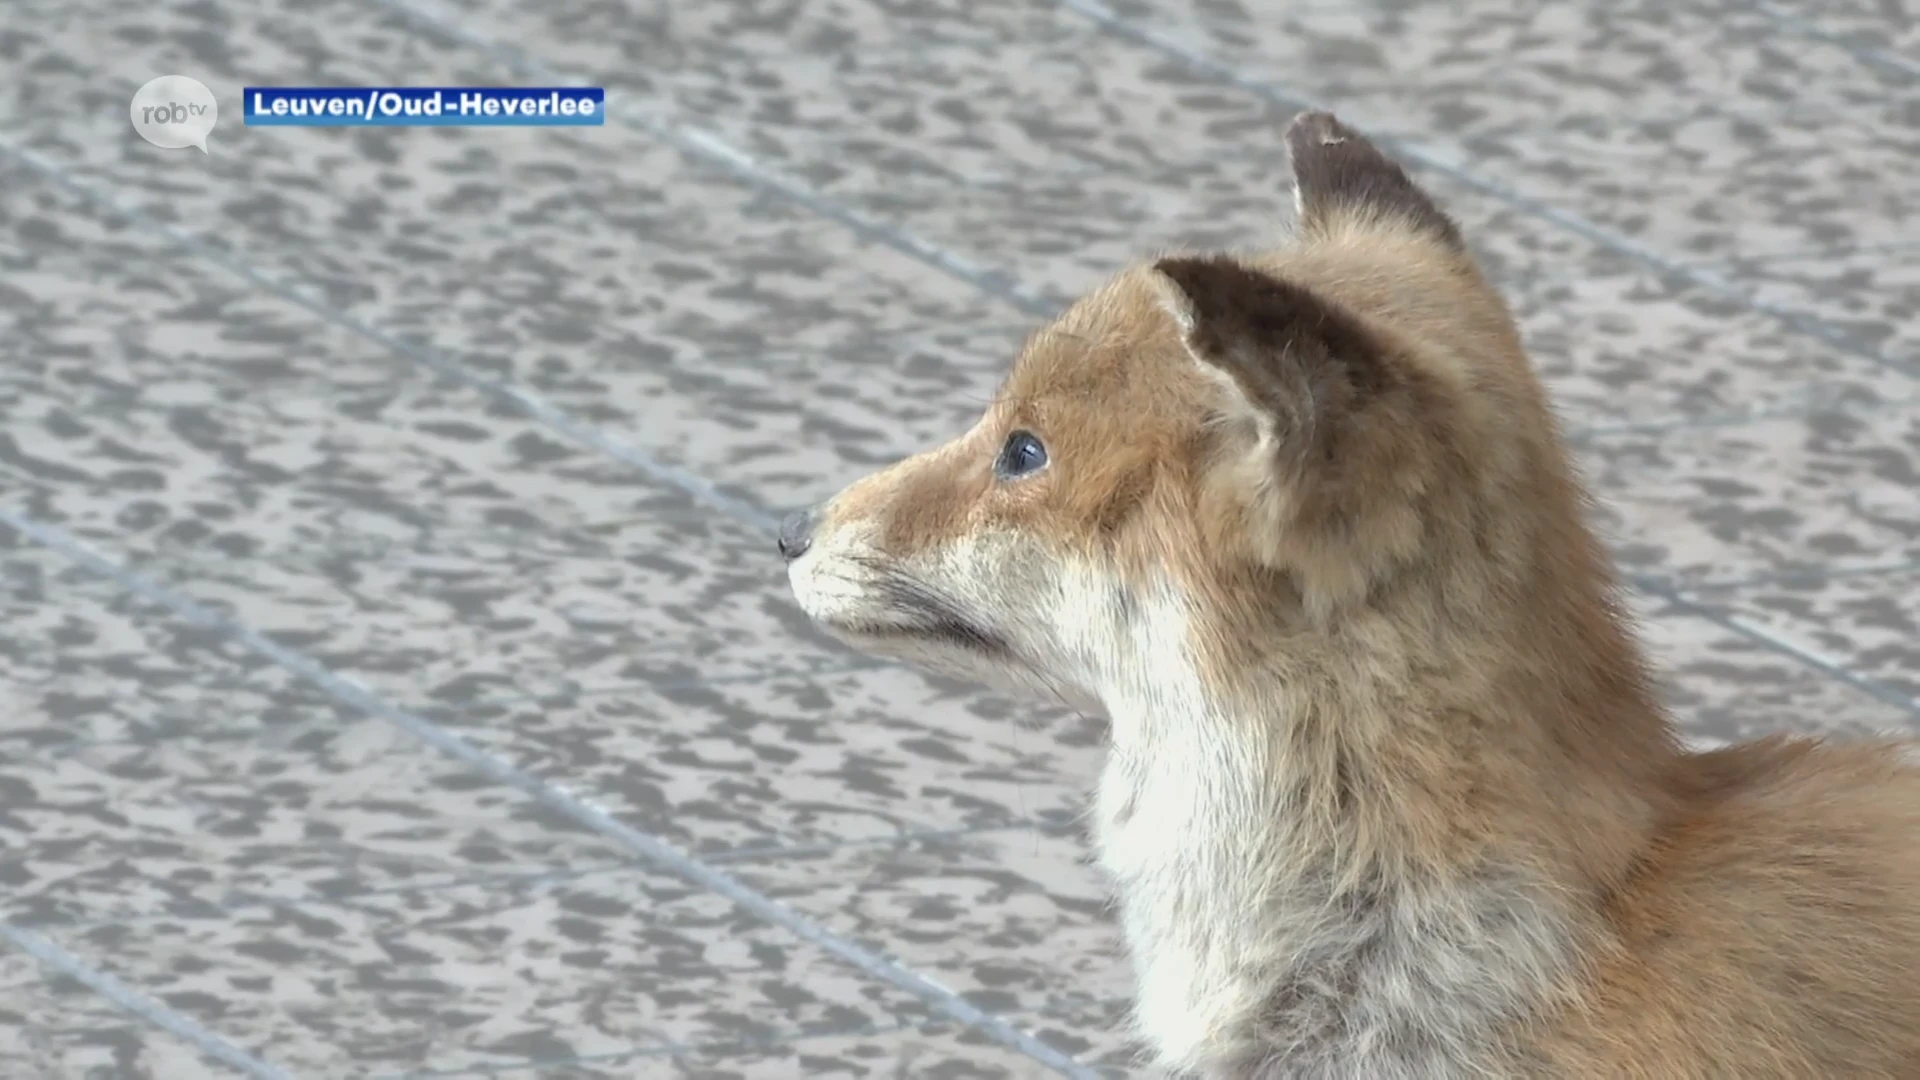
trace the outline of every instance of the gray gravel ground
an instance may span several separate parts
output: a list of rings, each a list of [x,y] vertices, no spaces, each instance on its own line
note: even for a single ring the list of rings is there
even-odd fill
[[[967,424],[1027,328],[1104,273],[1157,248],[1241,243],[1285,212],[1284,121],[1310,100],[1383,137],[1448,204],[1507,291],[1572,430],[1679,717],[1700,737],[1913,726],[1920,702],[1920,13],[1894,0],[1356,0],[894,0],[627,2],[11,0],[0,23],[0,581],[0,1077],[1016,1077],[1127,1072],[1124,963],[1075,819],[1100,755],[1095,725],[853,656],[812,632],[790,602],[768,531],[773,515]],[[552,84],[604,84],[617,121],[603,129],[300,130],[240,126],[245,84]],[[148,147],[129,130],[126,101],[143,81],[175,72],[212,85],[227,112],[207,155]]]

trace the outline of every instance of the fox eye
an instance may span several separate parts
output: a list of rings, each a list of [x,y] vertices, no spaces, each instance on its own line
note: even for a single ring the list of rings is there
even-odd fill
[[[1047,464],[1048,458],[1046,448],[1035,435],[1026,431],[1015,431],[1010,434],[995,463],[995,474],[1002,479],[1013,479],[1036,472]]]

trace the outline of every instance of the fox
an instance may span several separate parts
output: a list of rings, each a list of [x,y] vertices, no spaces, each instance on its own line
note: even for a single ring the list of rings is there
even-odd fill
[[[1131,1034],[1158,1072],[1217,1080],[1432,1080],[1547,1077],[1729,1080],[1920,1077],[1920,779],[1908,741],[1779,735],[1709,749],[1687,744],[1665,710],[1608,552],[1586,521],[1593,507],[1512,313],[1447,212],[1403,167],[1331,112],[1305,111],[1286,127],[1294,222],[1267,250],[1159,255],[1120,270],[1028,338],[976,424],[953,440],[882,468],[780,523],[777,543],[795,600],[812,622],[857,651],[1097,714],[1108,728],[1088,826],[1133,972]]]

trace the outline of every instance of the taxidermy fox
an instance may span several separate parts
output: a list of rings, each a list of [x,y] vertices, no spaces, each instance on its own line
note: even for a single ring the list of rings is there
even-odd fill
[[[1698,754],[1683,750],[1656,701],[1553,418],[1505,304],[1479,272],[1454,222],[1370,141],[1325,113],[1303,114],[1288,129],[1299,224],[1291,245],[1262,254],[1165,257],[1121,272],[1030,338],[985,416],[960,438],[865,477],[781,531],[793,591],[812,619],[853,646],[946,673],[1059,697],[1110,719],[1111,746],[1094,801],[1095,840],[1137,974],[1137,1032],[1161,1067],[1205,1078],[1404,1080],[1493,1077],[1848,1080],[1920,1077],[1920,778],[1898,746],[1777,738]]]

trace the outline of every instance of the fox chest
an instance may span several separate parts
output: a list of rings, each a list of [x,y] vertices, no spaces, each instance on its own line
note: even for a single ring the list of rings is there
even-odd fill
[[[1500,1075],[1488,1059],[1491,1033],[1540,988],[1539,978],[1558,958],[1536,948],[1551,936],[1517,909],[1488,897],[1427,921],[1395,898],[1334,896],[1330,869],[1291,857],[1287,825],[1258,815],[1256,792],[1180,774],[1178,756],[1164,755],[1152,762],[1121,759],[1111,762],[1095,799],[1098,859],[1111,878],[1135,978],[1134,1029],[1162,1066],[1175,1074],[1222,1080],[1442,1080]]]

